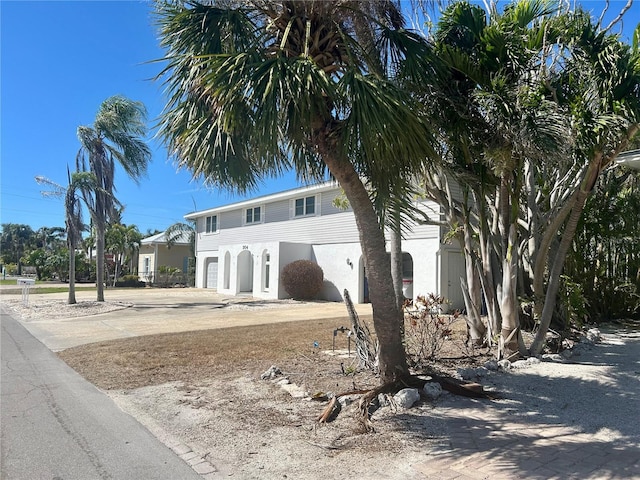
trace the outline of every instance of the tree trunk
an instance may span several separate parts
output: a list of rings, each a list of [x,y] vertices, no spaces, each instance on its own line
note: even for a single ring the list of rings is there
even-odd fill
[[[465,316],[468,332],[473,346],[480,346],[485,343],[486,327],[482,321],[480,312],[481,292],[480,282],[473,256],[473,250],[471,228],[466,221],[464,229],[464,249],[465,261],[466,283],[463,278],[461,281],[467,313]]]
[[[119,267],[120,261],[119,254],[114,254],[114,278],[111,286],[115,288],[117,279],[119,274],[119,270],[118,265]]]
[[[96,276],[97,298],[97,302],[104,302],[104,284],[105,262],[105,225],[100,222],[96,222]]]
[[[390,240],[389,244],[390,248],[391,272],[394,288],[396,300],[399,309],[401,309],[404,303],[403,284],[403,273],[402,250],[402,242],[400,230],[400,216],[398,212],[391,212],[393,225],[390,234]]]
[[[510,228],[508,245],[502,267],[503,273],[501,297],[499,305],[502,320],[501,335],[501,357],[506,358],[517,356],[519,349],[518,341],[519,331],[519,316],[516,285],[517,287],[517,249],[515,244],[516,236],[516,227],[512,224]]]
[[[384,232],[365,187],[351,164],[337,159],[331,154],[332,150],[326,147],[320,149],[323,159],[334,177],[338,180],[354,212],[366,269],[373,314],[373,322],[379,345],[379,365],[381,382],[387,383],[409,374],[401,333],[402,312],[398,307],[392,280],[389,256],[386,251]]]
[[[501,175],[499,212],[500,220],[500,229],[502,240],[502,278],[499,305],[502,320],[499,357],[508,359],[519,356],[519,308],[517,296],[518,251],[517,232],[517,216],[512,212],[518,200],[513,187],[513,174],[509,172]]]
[[[485,211],[486,205],[482,196],[477,194],[476,203],[478,204],[479,218],[479,226],[478,231],[480,248],[481,266],[481,272],[479,276],[487,309],[489,336],[490,338],[497,334],[501,326],[500,310],[497,302],[496,283],[494,279],[494,271],[492,258],[493,254],[493,250],[491,244],[491,236]]]
[[[599,168],[595,167],[589,171],[582,187],[577,193],[574,205],[568,218],[557,253],[554,257],[552,266],[549,275],[549,279],[547,288],[538,331],[530,348],[530,355],[538,355],[544,346],[546,338],[546,334],[550,325],[556,304],[558,291],[560,284],[560,279],[567,253],[573,241],[577,227],[579,221],[587,199],[599,175]]]
[[[69,245],[69,281],[68,304],[76,304],[75,289],[75,271],[76,267],[75,256],[75,245]]]
[[[544,304],[544,286],[545,272],[548,264],[549,254],[552,243],[561,227],[575,204],[577,197],[574,193],[566,205],[561,208],[552,221],[546,228],[537,249],[537,255],[535,261],[533,272],[533,286],[534,302],[533,315],[536,320],[541,317]]]

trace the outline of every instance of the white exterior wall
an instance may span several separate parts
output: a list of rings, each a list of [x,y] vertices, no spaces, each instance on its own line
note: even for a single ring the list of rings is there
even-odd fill
[[[208,251],[204,251],[196,250],[196,267],[195,288],[206,288],[207,264],[209,259],[218,257],[218,250]],[[220,265],[219,267],[218,280],[220,279]],[[218,282],[218,287],[220,284]]]
[[[342,243],[344,244],[320,245],[313,245],[313,259],[323,270],[325,280],[325,284],[319,298],[332,301],[343,301],[343,289],[347,289],[353,301],[358,303],[362,302],[362,294],[363,286],[361,278],[361,272],[359,267],[361,254],[360,243]]]
[[[438,238],[432,238],[430,239],[407,239],[402,241],[402,251],[410,254],[413,261],[413,281],[412,290],[414,299],[419,295],[425,295],[431,293],[439,293],[440,288],[439,283],[440,266],[439,255],[440,246]]]
[[[203,288],[205,280],[207,259],[218,257],[218,292],[233,295],[248,293],[255,297],[273,299],[289,297],[280,282],[279,273],[283,267],[294,260],[305,259],[313,260],[323,268],[325,283],[320,298],[341,302],[344,289],[349,291],[353,300],[359,302],[364,300],[364,271],[358,231],[352,210],[343,211],[333,206],[333,199],[342,193],[338,187],[325,187],[307,188],[192,214],[187,217],[197,218],[197,264],[196,287]],[[453,287],[459,289],[459,279],[449,280],[448,275],[459,270],[460,266],[456,264],[463,257],[449,253],[457,249],[439,243],[443,233],[439,226],[415,224],[402,242],[402,251],[411,255],[413,262],[413,297],[422,294],[435,293],[450,298]],[[293,199],[316,195],[316,216],[292,218]],[[241,292],[247,270],[246,266],[240,272],[243,262],[239,255],[251,255],[250,265],[253,271],[252,292]],[[244,225],[245,210],[260,205],[263,223]],[[219,231],[209,234],[205,233],[205,217],[217,214]],[[270,255],[270,289],[264,290],[264,252]],[[432,219],[438,219],[439,207],[431,202],[419,205]]]

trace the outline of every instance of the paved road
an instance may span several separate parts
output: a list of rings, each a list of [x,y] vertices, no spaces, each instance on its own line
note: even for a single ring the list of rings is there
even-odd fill
[[[67,366],[3,310],[1,320],[1,383],[0,387],[1,419],[1,480],[76,480],[110,479],[117,480],[202,479],[195,471],[131,417],[123,412],[105,395]]]

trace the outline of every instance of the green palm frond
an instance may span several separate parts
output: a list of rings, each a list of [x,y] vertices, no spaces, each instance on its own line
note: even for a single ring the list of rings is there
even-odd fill
[[[401,91],[399,75],[419,77],[418,68],[428,63],[418,57],[429,53],[430,47],[425,40],[413,33],[392,26],[401,25],[389,5],[355,4],[348,2],[259,2],[246,9],[216,10],[215,6],[160,8],[159,13],[168,66],[161,73],[168,95],[167,105],[161,117],[159,133],[177,164],[213,184],[240,191],[252,189],[264,178],[293,167],[303,180],[326,178],[327,172],[315,140],[320,136],[331,141],[331,148],[356,164],[360,173],[367,175],[389,174],[398,171],[397,165],[433,156],[429,125],[423,121],[415,100]],[[233,17],[242,26],[243,43],[220,40],[228,27],[227,19]],[[375,17],[375,8],[389,8],[387,16]],[[211,34],[220,38],[209,43]],[[203,18],[212,21],[203,26]]]

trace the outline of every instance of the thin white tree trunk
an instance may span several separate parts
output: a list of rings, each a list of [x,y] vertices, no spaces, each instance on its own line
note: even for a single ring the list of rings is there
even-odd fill
[[[75,245],[69,245],[69,281],[68,304],[77,304],[75,293],[75,272],[76,268],[75,255]]]
[[[96,277],[97,299],[98,302],[104,302],[104,287],[105,265],[105,241],[104,239],[105,229],[103,225],[96,225]]]

